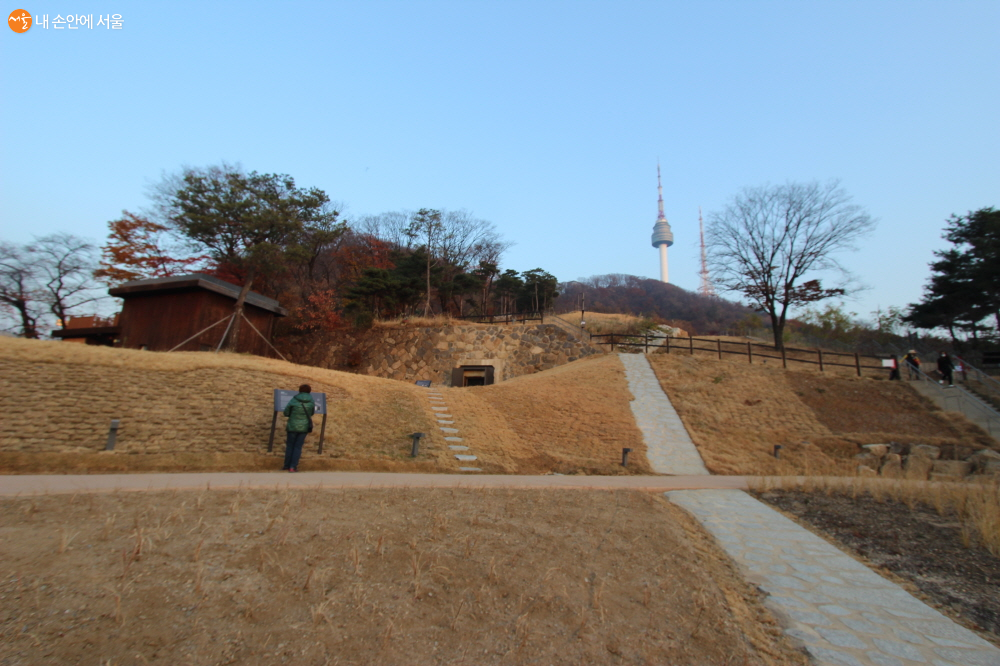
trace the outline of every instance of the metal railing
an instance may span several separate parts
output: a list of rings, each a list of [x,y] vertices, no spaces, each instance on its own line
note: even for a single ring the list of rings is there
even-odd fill
[[[955,356],[956,365],[961,367],[960,375],[963,383],[970,391],[978,395],[995,407],[1000,406],[1000,383],[990,375],[972,365],[962,358]]]
[[[947,387],[917,368],[916,373],[926,390],[926,394],[942,409],[962,413],[966,418],[980,426],[992,437],[1000,442],[1000,413],[991,407],[978,397],[960,385]]]

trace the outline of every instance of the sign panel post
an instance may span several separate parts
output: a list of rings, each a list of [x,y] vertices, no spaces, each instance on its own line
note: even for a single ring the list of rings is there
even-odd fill
[[[287,390],[275,389],[273,397],[274,403],[274,409],[268,445],[268,453],[273,451],[274,438],[278,414],[283,411],[290,401],[299,392],[292,390]],[[318,447],[318,453],[322,455],[327,419],[327,398],[325,393],[311,393],[315,408],[314,415],[322,415],[322,419]]]

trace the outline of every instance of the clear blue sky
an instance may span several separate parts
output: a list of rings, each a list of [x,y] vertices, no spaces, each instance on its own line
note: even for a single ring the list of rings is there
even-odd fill
[[[465,209],[493,222],[515,244],[504,266],[521,270],[542,267],[563,280],[614,272],[655,277],[659,261],[649,239],[656,216],[656,162],[662,162],[666,211],[677,241],[670,250],[672,282],[692,290],[698,286],[697,207],[712,212],[744,186],[836,178],[881,224],[861,250],[842,258],[871,289],[847,307],[864,315],[875,308],[917,301],[947,216],[1000,203],[1000,1],[978,2],[580,2],[201,2],[55,1],[8,5],[50,18],[48,30],[37,24],[21,35],[5,28],[0,44],[0,239],[17,242],[60,230],[104,242],[108,220],[147,204],[146,189],[166,172],[228,161],[252,170],[292,174],[300,185],[321,187],[351,215],[425,207]],[[122,14],[122,29],[55,30],[52,19],[71,14]]]

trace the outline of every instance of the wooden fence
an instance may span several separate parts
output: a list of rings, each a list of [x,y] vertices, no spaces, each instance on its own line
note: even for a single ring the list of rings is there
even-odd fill
[[[746,358],[751,365],[755,359],[769,359],[780,360],[783,368],[787,368],[789,363],[800,363],[818,365],[821,372],[827,367],[840,367],[853,368],[860,377],[865,370],[889,371],[882,363],[884,357],[855,353],[831,352],[820,349],[784,348],[777,350],[771,345],[738,342],[709,339],[647,335],[612,334],[592,335],[592,341],[599,344],[610,344],[612,352],[616,347],[633,348],[642,348],[646,354],[652,349],[661,349],[666,353],[688,353],[692,355],[699,352],[716,354],[721,361],[724,354],[735,354]]]

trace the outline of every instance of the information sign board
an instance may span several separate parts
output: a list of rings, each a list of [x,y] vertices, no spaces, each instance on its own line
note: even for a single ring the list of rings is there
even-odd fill
[[[299,392],[292,390],[286,390],[274,389],[274,412],[282,412],[289,402]],[[315,415],[323,415],[327,413],[326,393],[310,393],[315,406]]]
[[[292,390],[273,389],[273,414],[267,451],[272,452],[278,415],[283,411],[290,401],[299,392]],[[318,452],[322,455],[327,417],[327,397],[325,393],[310,393],[314,403],[314,416],[322,416],[318,446]]]

